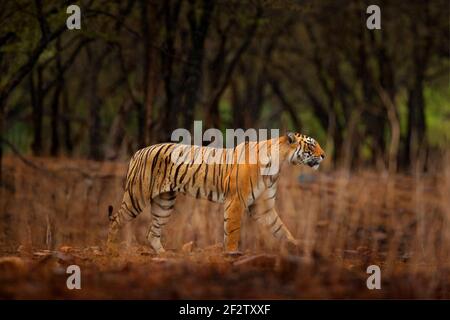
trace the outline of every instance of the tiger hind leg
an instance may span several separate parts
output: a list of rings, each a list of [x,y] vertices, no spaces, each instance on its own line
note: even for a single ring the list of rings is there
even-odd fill
[[[176,198],[176,192],[166,192],[158,195],[151,200],[151,206],[152,222],[148,231],[147,238],[155,252],[159,254],[165,252],[165,251],[161,243],[161,235],[163,227],[168,223],[171,213],[172,213]]]

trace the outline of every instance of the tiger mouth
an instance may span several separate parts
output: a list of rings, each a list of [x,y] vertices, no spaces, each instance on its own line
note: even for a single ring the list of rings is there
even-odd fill
[[[316,170],[319,168],[320,162],[319,160],[314,159],[309,161],[308,160],[307,165]]]

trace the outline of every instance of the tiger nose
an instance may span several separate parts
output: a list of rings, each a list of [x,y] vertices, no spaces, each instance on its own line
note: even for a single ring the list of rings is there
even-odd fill
[[[326,155],[322,154],[320,156],[322,160],[326,157],[324,156]]]

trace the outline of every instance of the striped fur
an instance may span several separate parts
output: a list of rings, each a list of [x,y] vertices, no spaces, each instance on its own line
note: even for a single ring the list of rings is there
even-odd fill
[[[295,239],[282,222],[275,209],[276,190],[279,174],[279,168],[273,175],[262,175],[262,169],[274,166],[270,151],[276,150],[279,157],[279,163],[306,164],[316,169],[324,157],[324,153],[319,144],[309,137],[295,133],[289,133],[285,136],[265,141],[243,143],[232,149],[217,149],[195,146],[183,146],[172,143],[166,143],[150,146],[137,151],[130,161],[126,179],[124,196],[120,208],[110,215],[110,229],[108,237],[108,248],[115,248],[118,232],[125,222],[137,217],[147,205],[151,205],[152,222],[147,237],[153,249],[158,253],[165,252],[161,242],[161,233],[164,226],[168,223],[178,192],[224,204],[224,248],[226,252],[238,252],[242,214],[247,211],[256,221],[269,228],[276,238],[296,243]],[[181,162],[173,161],[175,151],[178,159],[186,160]],[[251,155],[256,155],[257,162],[250,162]],[[200,161],[210,159],[215,156],[216,162]],[[261,161],[262,157],[268,161]]]

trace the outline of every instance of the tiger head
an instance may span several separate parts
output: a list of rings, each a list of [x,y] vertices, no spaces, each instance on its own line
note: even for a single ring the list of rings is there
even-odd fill
[[[297,133],[291,132],[286,133],[289,150],[287,157],[288,161],[293,164],[304,164],[309,166],[317,170],[321,162],[325,158],[325,154],[317,141],[312,138],[308,136]]]

